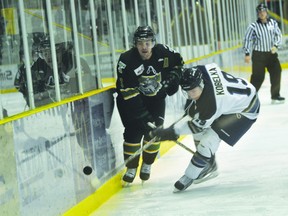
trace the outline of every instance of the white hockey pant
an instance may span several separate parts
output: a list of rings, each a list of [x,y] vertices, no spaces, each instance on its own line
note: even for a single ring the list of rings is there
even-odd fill
[[[209,163],[210,158],[215,154],[218,149],[221,140],[215,131],[211,128],[208,128],[201,132],[202,133],[193,134],[193,137],[196,142],[199,141],[199,145],[196,145],[197,150],[195,154],[193,156],[188,166],[185,171],[185,175],[192,179],[196,179],[204,168],[207,163]]]

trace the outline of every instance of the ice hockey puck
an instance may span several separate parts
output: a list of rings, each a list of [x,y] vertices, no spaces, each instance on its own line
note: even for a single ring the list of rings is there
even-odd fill
[[[85,166],[83,169],[83,173],[86,175],[90,175],[92,172],[92,168],[89,166]]]

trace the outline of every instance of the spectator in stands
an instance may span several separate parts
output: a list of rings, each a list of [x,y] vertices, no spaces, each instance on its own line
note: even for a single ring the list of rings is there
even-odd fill
[[[50,40],[46,39],[41,41],[37,47],[37,51],[39,56],[33,64],[32,63],[31,69],[33,88],[34,97],[36,106],[40,106],[55,101],[53,94],[55,95],[54,84],[54,77],[52,64]],[[57,62],[58,65],[59,83],[61,85],[61,92],[69,92],[69,86],[66,85],[69,83],[69,77],[67,74],[73,66],[72,51],[72,46],[71,42],[56,44]],[[15,87],[22,93],[28,105],[29,105],[29,99],[25,65],[22,64],[19,69],[16,75],[14,83]],[[32,52],[35,53],[35,50]]]

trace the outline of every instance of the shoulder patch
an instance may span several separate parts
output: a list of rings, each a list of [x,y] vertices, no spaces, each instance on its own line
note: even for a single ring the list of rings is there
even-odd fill
[[[144,69],[144,65],[142,63],[138,68],[134,69],[135,74],[138,76],[143,73]]]
[[[126,64],[121,61],[119,61],[118,66],[119,68],[124,69],[126,68]]]
[[[164,60],[163,68],[165,68],[169,67],[169,61],[168,57],[165,57]]]
[[[118,70],[121,74],[122,72],[122,70],[126,68],[126,64],[121,61],[119,61],[118,64]]]

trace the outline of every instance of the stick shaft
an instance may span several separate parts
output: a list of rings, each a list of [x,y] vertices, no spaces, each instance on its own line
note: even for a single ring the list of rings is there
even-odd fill
[[[195,152],[191,149],[179,141],[177,140],[173,140],[176,144],[180,146],[187,151],[193,154],[195,154]]]
[[[141,153],[155,142],[157,138],[155,137],[153,138],[141,148],[138,150],[121,164],[119,165],[115,168],[110,171],[105,175],[100,178],[100,181],[103,182],[103,183],[114,175],[116,174],[124,168],[125,168],[126,164],[133,160],[136,157],[141,154]],[[183,119],[186,115],[184,115],[172,124],[172,125],[175,124]],[[156,127],[154,124],[150,123],[151,128]]]
[[[174,142],[183,148],[187,151],[193,154],[195,154],[195,152],[179,141],[177,140],[173,140]],[[157,129],[156,125],[152,124],[154,123],[148,122],[148,124],[150,127],[155,129],[156,127]],[[176,121],[178,122],[183,118],[185,117],[183,116],[180,120]]]
[[[100,182],[104,183],[106,181],[114,175],[116,174],[123,169],[124,169],[127,164],[128,163],[133,160],[133,159],[139,155],[146,149],[150,146],[156,141],[156,137],[153,138],[141,148],[139,149],[132,155],[128,158],[122,163],[116,167],[100,178]]]
[[[144,145],[143,146],[143,147],[139,149],[132,155],[124,161],[124,165],[125,165],[131,161],[136,157],[142,153],[142,152],[148,148],[156,141],[156,137],[152,138],[149,142]]]

